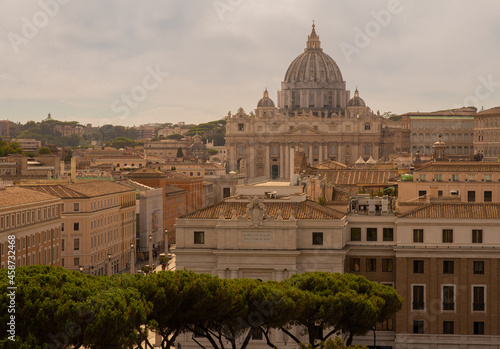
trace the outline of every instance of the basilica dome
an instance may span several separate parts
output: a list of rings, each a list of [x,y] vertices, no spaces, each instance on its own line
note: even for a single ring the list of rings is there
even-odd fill
[[[359,93],[357,89],[358,88],[356,88],[354,96],[350,101],[349,99],[348,106],[350,107],[354,107],[352,106],[359,107],[364,107],[366,106],[364,101],[363,99],[359,97]]]
[[[307,46],[303,53],[293,60],[285,75],[284,82],[286,83],[305,82],[317,82],[330,83],[334,82],[341,83],[343,82],[341,73],[339,68],[333,59],[328,54],[324,53],[322,48],[320,46],[319,36],[315,33],[315,26],[313,23],[313,28],[311,33],[308,37]]]
[[[274,109],[275,105],[274,102],[269,97],[267,89],[267,87],[264,92],[264,96],[259,101],[257,107],[273,107]]]

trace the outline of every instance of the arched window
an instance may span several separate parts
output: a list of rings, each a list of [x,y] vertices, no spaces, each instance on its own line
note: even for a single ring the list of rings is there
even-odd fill
[[[464,141],[469,141],[469,136],[466,132],[464,135]]]
[[[462,148],[463,147],[459,146],[457,148],[457,153],[458,155],[462,155]]]
[[[336,151],[335,146],[336,145],[331,145],[330,148],[330,154],[335,154],[335,149]]]
[[[461,142],[462,140],[462,135],[460,132],[457,136],[457,141]]]
[[[417,140],[417,135],[418,134],[414,133],[412,135],[412,141],[416,142]]]
[[[370,145],[366,144],[368,145],[365,145],[364,149],[364,153],[365,155],[369,155],[371,154],[370,149]]]
[[[430,142],[431,140],[431,136],[428,132],[426,135],[425,133],[425,140],[426,142]]]

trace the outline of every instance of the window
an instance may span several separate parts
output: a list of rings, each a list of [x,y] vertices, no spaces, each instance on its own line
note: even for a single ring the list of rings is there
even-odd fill
[[[392,272],[393,270],[393,260],[392,258],[388,258],[388,259],[383,258],[382,261],[382,271],[385,272]]]
[[[443,334],[454,334],[454,322],[452,321],[443,321]]]
[[[422,285],[417,285],[413,286],[413,294],[412,309],[415,310],[424,310],[424,286]]]
[[[375,272],[376,270],[376,259],[374,258],[367,258],[366,261],[366,271],[369,272]]]
[[[474,229],[476,230],[472,230],[472,243],[482,243],[483,241],[483,231],[479,229]]]
[[[420,273],[424,273],[424,261],[422,260],[414,260],[413,263],[413,271],[415,274]]]
[[[487,182],[491,182],[492,180],[492,175],[490,174],[485,174],[484,177],[484,181]]]
[[[61,223],[61,231],[64,231],[64,223]]]
[[[484,195],[483,200],[485,202],[492,202],[492,191],[484,191]]]
[[[79,267],[80,264],[79,257],[75,257],[77,258],[74,258],[74,265],[72,266]]]
[[[467,201],[470,202],[475,202],[475,191],[467,191]]]
[[[254,328],[252,332],[252,340],[262,340],[263,338],[263,334],[261,329],[259,328]]]
[[[393,228],[383,228],[383,241],[393,241]]]
[[[423,243],[423,229],[413,229],[413,242],[416,243]]]
[[[312,235],[312,244],[315,245],[323,245],[323,233],[321,232],[313,232]]]
[[[361,241],[361,228],[351,228],[351,241]]]
[[[393,319],[391,318],[386,318],[382,323],[381,329],[386,331],[390,331],[394,330],[393,323]]]
[[[61,251],[64,251],[65,249],[65,239],[62,239],[61,242]]]
[[[72,225],[74,225],[73,230],[75,231],[79,231],[79,222],[76,222]]]
[[[452,174],[451,177],[451,181],[459,181],[459,175],[457,174]]]
[[[367,228],[366,235],[367,233],[367,241],[377,241],[377,228]]]
[[[80,240],[79,238],[75,238],[74,241],[74,248],[75,252],[77,250],[79,250],[80,244]]]
[[[475,174],[469,174],[467,177],[467,181],[475,181]]]
[[[78,212],[80,207],[79,208],[79,203],[74,203],[74,211],[77,212]]]
[[[351,258],[350,261],[350,271],[353,272],[359,272],[360,270],[360,259],[358,258]]]
[[[483,335],[484,333],[484,322],[474,322],[473,325],[474,335]]]
[[[240,123],[239,125],[238,123],[238,131],[244,131],[244,124]]]
[[[419,190],[418,193],[419,199],[423,199],[422,200],[426,198],[427,193],[426,190]]]
[[[413,333],[416,334],[423,334],[424,332],[424,322],[420,320],[414,320],[413,323]]]
[[[449,261],[445,260],[444,262],[443,260],[443,274],[454,274],[454,261]]]
[[[204,244],[204,232],[194,232],[194,243],[197,244]]]
[[[442,310],[453,310],[455,309],[454,304],[455,306],[454,299],[454,286],[443,286],[443,305]]]
[[[473,311],[484,311],[485,309],[485,287],[483,286],[473,286]]]
[[[435,174],[434,179],[434,181],[438,182],[442,182],[443,180],[442,174]]]
[[[442,232],[442,242],[445,243],[453,243],[453,230],[451,229],[443,229]]]
[[[473,274],[484,274],[484,261],[474,261],[473,264]]]
[[[366,130],[370,130],[371,127],[369,126],[371,126],[370,123],[365,123],[364,128]]]

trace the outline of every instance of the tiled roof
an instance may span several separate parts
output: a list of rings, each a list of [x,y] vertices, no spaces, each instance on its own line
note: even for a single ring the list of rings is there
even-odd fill
[[[322,163],[315,166],[314,167],[318,169],[344,169],[348,168],[348,166],[344,164],[332,160],[328,160],[323,162]]]
[[[294,202],[281,202],[271,201],[269,202],[263,201],[268,216],[276,218],[279,216],[279,210],[281,210],[282,219],[288,220],[293,210],[293,216],[297,219],[307,219],[330,220],[343,218],[344,214],[339,212],[322,206],[312,201]],[[181,218],[202,219],[219,219],[222,210],[225,219],[230,219],[235,211],[236,216],[245,216],[247,212],[247,207],[250,202],[236,202],[224,201],[207,207],[184,216]]]
[[[124,192],[134,190],[129,187],[108,181],[89,181],[82,183],[63,184],[55,185],[28,186],[24,187],[26,188],[49,194],[61,198],[84,198],[93,197]]]
[[[407,115],[408,116],[470,116],[474,114],[476,114],[476,110],[472,108],[463,107],[463,108],[436,111],[432,112],[411,112],[403,114],[401,115],[403,116]]]
[[[52,200],[56,200],[59,198],[42,192],[38,192],[27,189],[20,187],[6,187],[0,190],[0,208],[11,207],[21,205]]]
[[[185,192],[187,192],[186,190],[175,186],[167,186],[169,185],[165,186],[165,193],[166,195],[171,194],[177,194]]]
[[[431,203],[412,211],[399,216],[403,218],[445,218],[468,219],[500,219],[500,203]]]
[[[500,172],[500,162],[478,162],[472,161],[470,162],[430,162],[423,165],[419,167],[414,169],[414,172],[444,172],[448,173],[467,172]]]
[[[392,179],[398,175],[398,170],[372,170],[318,170],[318,175],[326,176],[328,182],[335,185],[381,184],[388,184]]]
[[[495,114],[500,114],[500,106],[492,108],[479,112],[478,115],[484,116],[482,115]]]

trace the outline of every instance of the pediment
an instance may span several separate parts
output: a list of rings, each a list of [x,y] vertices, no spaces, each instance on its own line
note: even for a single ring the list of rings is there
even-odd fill
[[[285,133],[287,135],[316,135],[323,134],[323,133],[310,127],[306,126],[302,126],[295,128]]]

